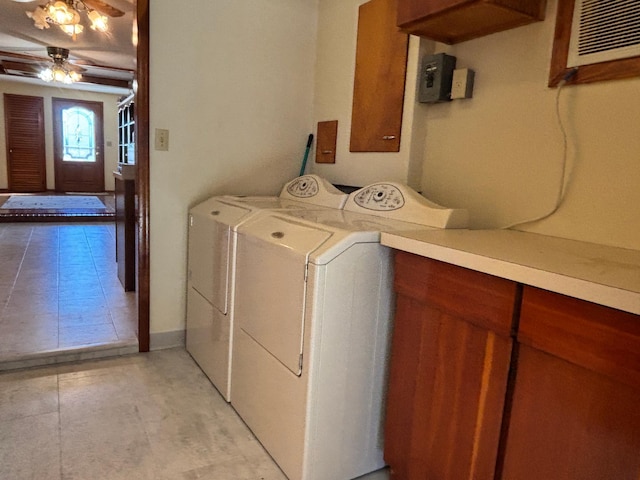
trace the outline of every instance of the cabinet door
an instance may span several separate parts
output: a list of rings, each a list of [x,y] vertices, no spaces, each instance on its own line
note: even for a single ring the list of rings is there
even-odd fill
[[[360,6],[359,11],[358,29],[350,146],[350,152],[399,152],[400,142],[408,44],[408,35],[399,32],[395,24],[396,0],[372,0]]]
[[[510,333],[516,298],[516,285],[512,282],[398,251],[396,255],[396,276],[397,306],[393,338],[385,434],[385,459],[391,467],[391,478],[401,480],[447,479],[493,479],[497,456],[512,348]]]
[[[511,418],[507,439],[503,478],[523,480],[638,480],[640,474],[640,317],[538,289],[525,287],[518,340],[523,343],[519,355]]]

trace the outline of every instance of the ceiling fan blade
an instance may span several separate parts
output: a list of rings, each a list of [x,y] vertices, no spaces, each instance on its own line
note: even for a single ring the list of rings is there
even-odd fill
[[[6,74],[14,74],[32,76],[37,76],[41,69],[37,64],[18,62],[17,61],[3,60],[1,64]]]
[[[104,15],[112,17],[120,17],[124,15],[124,12],[106,3],[101,0],[83,0],[86,5],[94,9]]]

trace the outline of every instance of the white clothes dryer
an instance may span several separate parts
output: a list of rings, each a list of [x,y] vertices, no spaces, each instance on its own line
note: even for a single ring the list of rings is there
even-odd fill
[[[314,175],[306,175],[294,179],[286,184],[278,197],[256,197],[222,196],[213,197],[192,208],[189,214],[188,262],[186,336],[186,348],[226,400],[230,401],[230,373],[232,364],[234,281],[235,269],[236,233],[237,227],[259,212],[269,209],[301,210],[308,209],[340,209],[348,197],[325,180]]]
[[[231,390],[233,406],[290,480],[349,480],[383,467],[382,424],[393,305],[391,249],[380,245],[380,232],[446,227],[465,227],[467,219],[466,211],[443,208],[428,201],[407,187],[396,183],[379,183],[351,193],[344,210],[264,212],[253,217],[238,228],[235,287],[235,325]]]

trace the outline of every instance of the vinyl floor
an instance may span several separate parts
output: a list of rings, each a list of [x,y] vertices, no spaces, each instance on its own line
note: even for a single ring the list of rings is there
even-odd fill
[[[229,404],[225,402],[185,350],[180,348],[55,366],[0,373],[0,478],[15,480],[170,480],[287,480],[282,473]],[[389,476],[385,470],[360,478],[370,480],[385,480]]]

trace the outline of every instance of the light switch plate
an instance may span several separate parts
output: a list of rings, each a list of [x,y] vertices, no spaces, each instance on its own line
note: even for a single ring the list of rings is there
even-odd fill
[[[155,150],[160,151],[168,151],[169,147],[169,130],[165,129],[161,129],[155,128],[155,139],[154,144]]]
[[[470,69],[456,69],[453,73],[451,95],[451,99],[455,99],[472,98],[473,92],[473,87],[475,75],[474,71]]]

